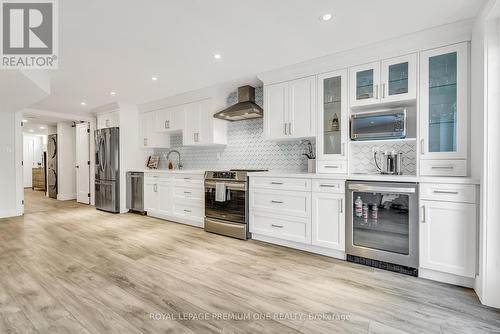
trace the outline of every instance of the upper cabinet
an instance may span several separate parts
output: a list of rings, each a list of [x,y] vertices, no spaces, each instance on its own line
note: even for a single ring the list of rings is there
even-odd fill
[[[183,106],[176,106],[174,107],[170,107],[162,109],[156,111],[156,121],[155,128],[156,126],[156,131],[161,132],[170,132],[181,131],[183,128],[185,123],[185,119],[183,111]]]
[[[443,175],[466,176],[468,135],[467,125],[468,121],[468,43],[463,43],[426,51],[421,53],[420,78],[420,143],[421,175]]]
[[[111,111],[113,112],[109,112],[97,114],[97,129],[109,128],[114,127],[119,127],[119,112],[117,111]]]
[[[139,118],[138,122],[139,126],[139,147],[144,148],[170,148],[170,136],[164,133],[160,133],[156,131],[156,114],[153,110],[152,111],[139,114]]]
[[[348,123],[347,92],[347,70],[342,70],[318,75],[318,121],[317,146],[318,172],[346,172],[345,168],[340,168],[346,164],[340,164],[338,168],[334,168],[335,164],[330,164],[326,162],[330,161],[347,160]]]
[[[357,107],[368,106],[376,104],[416,100],[417,54],[407,55],[357,66],[350,68],[350,107]]]
[[[316,76],[312,76],[281,83],[273,84],[264,86],[264,131],[266,139],[288,139],[314,137],[316,136]]]
[[[227,145],[227,122],[213,117],[214,113],[213,100],[210,98],[199,101],[183,105],[184,123],[185,125],[183,129],[183,145],[190,146],[219,145]]]

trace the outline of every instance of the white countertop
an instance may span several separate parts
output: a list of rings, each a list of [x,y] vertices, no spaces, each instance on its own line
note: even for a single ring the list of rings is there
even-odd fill
[[[253,177],[278,177],[301,178],[328,179],[353,180],[375,181],[402,182],[439,183],[466,184],[480,184],[479,180],[477,179],[466,177],[432,177],[426,176],[404,175],[393,175],[371,174],[334,174],[302,173],[290,173],[284,172],[271,171],[267,172],[256,172],[248,173],[248,176]]]
[[[177,170],[159,169],[150,169],[145,168],[141,169],[132,169],[127,171],[134,172],[155,173],[176,174],[204,174],[206,170],[190,169],[184,169],[180,170],[176,169]]]

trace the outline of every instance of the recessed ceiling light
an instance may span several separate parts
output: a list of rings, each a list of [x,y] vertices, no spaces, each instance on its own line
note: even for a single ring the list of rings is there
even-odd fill
[[[44,130],[46,128],[43,126],[38,127],[42,130]]]
[[[82,106],[86,106],[86,102],[82,102],[80,103]]]
[[[152,81],[156,81],[159,79],[155,76],[152,76],[151,80],[152,78]]]
[[[323,15],[319,18],[323,21],[328,21],[332,19],[332,14],[328,13],[327,13]]]
[[[218,60],[221,59],[221,54],[217,53],[216,53],[213,55],[214,59]]]
[[[111,91],[110,94],[111,95],[113,96],[117,94],[116,93],[115,91]]]
[[[25,119],[24,120],[23,118],[22,123],[27,123],[29,121]]]
[[[32,133],[35,131],[32,129],[30,129],[29,132]]]

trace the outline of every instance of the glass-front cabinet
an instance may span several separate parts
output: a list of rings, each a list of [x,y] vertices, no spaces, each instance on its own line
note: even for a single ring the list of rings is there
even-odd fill
[[[324,74],[318,76],[318,91],[319,111],[318,118],[319,130],[317,134],[318,172],[345,173],[346,171],[348,128],[347,99],[347,70],[341,70]]]
[[[422,160],[454,160],[447,164],[442,161],[434,163],[424,161],[422,170],[425,174],[436,175],[440,174],[453,175],[464,174],[467,154],[468,90],[468,47],[467,42],[428,51],[421,53],[421,74],[420,139],[420,154]]]
[[[361,65],[350,68],[350,93],[351,99],[350,103],[351,107],[370,105],[376,103],[380,103],[379,89],[380,83],[380,61],[372,63]]]
[[[353,67],[350,70],[350,94],[351,98],[350,103],[351,107],[358,107],[382,103],[407,101],[416,99],[416,90],[417,58],[416,53],[402,56]]]

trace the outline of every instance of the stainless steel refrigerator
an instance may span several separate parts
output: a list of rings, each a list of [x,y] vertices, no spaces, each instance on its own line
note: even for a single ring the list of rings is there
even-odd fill
[[[95,205],[97,209],[108,212],[117,213],[120,211],[119,178],[119,127],[100,129],[95,131],[95,192]]]
[[[53,134],[48,136],[47,147],[47,161],[48,175],[47,186],[48,196],[51,198],[57,198],[57,155],[57,134]]]

